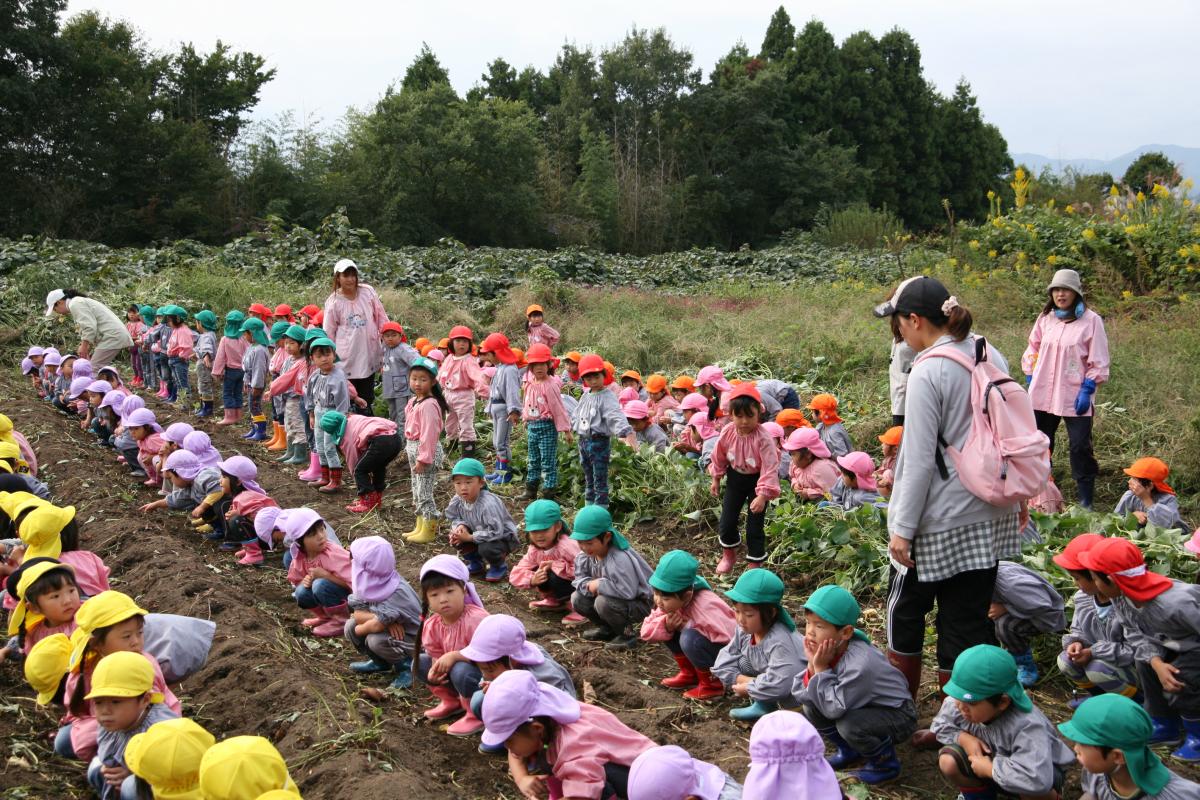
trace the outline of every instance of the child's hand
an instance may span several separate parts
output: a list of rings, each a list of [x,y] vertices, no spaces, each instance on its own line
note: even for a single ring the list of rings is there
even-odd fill
[[[710,487],[710,492],[714,497],[719,496],[720,488],[720,479],[713,476]]]
[[[1093,659],[1093,654],[1091,648],[1086,647],[1080,642],[1072,642],[1067,648],[1067,654],[1069,659],[1074,663],[1082,665],[1089,663]]]
[[[387,632],[390,638],[397,641],[403,641],[406,636],[406,632],[402,623],[397,621],[387,625]]]
[[[139,508],[140,513],[146,513],[154,510],[159,507],[158,502],[160,501],[155,501],[144,505]]]
[[[432,464],[418,461],[414,469],[415,472],[419,474],[423,474],[427,472],[432,468]]]
[[[1178,668],[1156,657],[1151,662],[1152,667],[1159,679],[1163,690],[1169,692],[1178,692],[1187,686],[1175,677],[1179,672]]]
[[[546,783],[548,778],[546,775],[527,775],[515,780],[517,787],[524,797],[533,800],[539,800],[547,796],[548,791]]]
[[[126,767],[118,765],[110,767],[106,766],[101,766],[101,773],[107,785],[115,788],[119,788],[121,783],[132,774]]]
[[[1138,521],[1139,525],[1145,525],[1148,520],[1147,514],[1141,511],[1136,511],[1132,513]]]
[[[758,514],[764,511],[769,501],[765,496],[757,495],[751,502],[749,508],[750,513]]]
[[[993,764],[992,760],[989,756],[980,754],[981,755],[973,755],[969,757],[971,768],[976,777],[989,780],[992,778],[993,770]]]
[[[747,698],[749,695],[749,681],[743,682],[740,679],[746,676],[739,676],[740,680],[731,687],[731,691],[738,697]]]
[[[594,595],[598,594],[598,591],[600,583],[600,579],[594,579],[587,584],[589,592]]]
[[[809,661],[809,670],[812,675],[829,669],[836,654],[838,645],[836,641],[831,639],[815,643],[805,636],[804,640],[804,648]]]
[[[1000,603],[994,603],[994,602],[989,605],[988,616],[989,619],[994,621],[999,618],[1006,615],[1008,612],[1006,606]]]
[[[320,579],[328,579],[331,577],[331,573],[327,570],[318,566],[314,566],[309,570],[309,575],[313,580]]]
[[[194,509],[189,513],[192,518],[198,519],[202,518],[204,514],[207,510],[207,505],[201,504]]]
[[[367,408],[368,402],[364,399],[366,398],[358,397],[355,400],[355,405],[361,408]]]
[[[451,653],[447,653],[438,658],[431,666],[429,671],[430,681],[433,682],[436,676],[437,682],[442,682],[449,673],[456,661],[454,657]]]
[[[508,414],[508,418],[511,424],[515,426],[520,422],[521,418],[519,412],[513,411]]]
[[[572,432],[569,430],[565,432],[565,440],[568,445],[572,445],[574,442],[574,438]]]
[[[980,739],[971,734],[960,731],[957,742],[964,750],[969,758],[975,756],[988,754],[990,751],[986,744]]]
[[[664,622],[666,628],[672,632],[680,630],[686,626],[687,620],[678,610],[665,615]]]
[[[314,579],[311,573],[302,578],[301,585],[306,588],[311,588]]]

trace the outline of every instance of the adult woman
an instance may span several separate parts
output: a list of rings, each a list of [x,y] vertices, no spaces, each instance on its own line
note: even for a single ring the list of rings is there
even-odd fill
[[[1065,269],[1057,271],[1047,289],[1049,298],[1029,335],[1027,348],[1022,359],[1022,369],[1026,376],[1038,426],[1049,438],[1052,453],[1060,420],[1065,422],[1069,443],[1070,463],[1080,506],[1091,509],[1093,502],[1094,485],[1099,469],[1093,450],[1092,436],[1093,418],[1093,396],[1099,384],[1106,382],[1109,375],[1109,348],[1102,318],[1087,307],[1080,277],[1075,270]]]
[[[974,359],[975,353],[971,314],[936,279],[920,276],[906,280],[876,313],[890,317],[893,332],[918,354],[907,381],[904,440],[895,469],[895,481],[888,514],[892,566],[889,589],[887,629],[890,661],[903,672],[915,699],[919,688],[926,616],[936,603],[938,682],[944,685],[960,652],[974,645],[993,642],[993,623],[987,618],[999,559],[1020,554],[1019,508],[994,506],[968,491],[960,481],[951,459],[944,459],[948,475],[943,480],[936,465],[936,451],[941,445],[962,448],[972,426],[971,373],[946,358],[921,358],[922,352],[937,348],[954,348]],[[1008,367],[1001,355],[989,346],[986,356],[1005,372]],[[915,745],[930,746],[928,732],[917,732]]]
[[[350,259],[341,259],[334,265],[333,291],[325,302],[323,327],[329,338],[334,341],[343,368],[361,400],[367,402],[363,414],[371,414],[375,393],[375,376],[382,363],[382,347],[380,343],[380,328],[389,320],[375,290],[369,285],[360,283],[357,265]]]
[[[76,352],[79,357],[90,359],[95,369],[111,365],[118,354],[133,347],[133,340],[124,323],[105,305],[72,289],[55,289],[48,293],[46,300],[47,308],[46,317],[56,313],[62,316],[70,315],[79,329],[81,341]]]

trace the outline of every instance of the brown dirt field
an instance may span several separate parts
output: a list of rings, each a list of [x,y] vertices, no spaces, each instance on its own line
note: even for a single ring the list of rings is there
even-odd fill
[[[130,478],[113,454],[14,381],[0,381],[0,400],[5,411],[36,448],[45,479],[58,499],[78,507],[83,545],[103,556],[113,572],[112,587],[128,593],[149,610],[198,616],[216,621],[219,629],[207,665],[177,688],[186,712],[218,737],[254,733],[269,737],[280,749],[305,797],[364,800],[391,798],[517,798],[503,761],[476,753],[477,739],[458,739],[444,734],[419,716],[430,697],[421,687],[373,703],[359,695],[361,686],[387,686],[384,678],[358,678],[346,668],[354,652],[341,640],[317,640],[303,629],[276,552],[262,568],[245,568],[195,535],[181,517],[161,511],[141,516],[135,509],[156,495]],[[552,617],[530,613],[524,592],[479,582],[478,586],[489,611],[514,614],[524,621],[531,637],[571,670],[579,689],[595,693],[595,701],[659,743],[676,743],[738,777],[745,775],[749,727],[732,722],[725,716],[733,700],[709,704],[691,703],[657,684],[674,666],[664,648],[648,646],[620,655],[582,640]],[[350,489],[331,499],[296,481],[294,469],[273,465],[260,446],[240,441],[244,428],[225,429],[208,422],[200,424],[225,456],[239,451],[256,458],[263,486],[282,507],[312,505],[332,523],[344,542],[365,535],[382,535],[397,546],[399,571],[415,586],[420,563],[448,547],[409,545],[399,535],[412,526],[406,469],[393,469],[383,514],[351,515],[342,508],[354,497]],[[0,667],[0,736],[6,744],[6,765],[0,775],[0,799],[89,797],[80,764],[56,758],[49,749],[58,716],[37,708],[18,668],[9,663]],[[934,756],[903,749],[905,774],[891,786],[873,790],[869,797],[904,798],[954,797],[938,776]],[[666,549],[682,546],[712,556],[707,532],[668,524],[639,526],[632,535],[651,562]],[[1036,701],[1055,719],[1066,717],[1064,684],[1053,678],[1034,691]],[[163,424],[184,416],[152,398],[147,401]],[[926,721],[935,708],[931,692],[921,707]]]

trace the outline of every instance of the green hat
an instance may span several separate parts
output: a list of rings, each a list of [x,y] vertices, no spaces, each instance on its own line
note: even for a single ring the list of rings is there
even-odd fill
[[[547,530],[557,522],[562,522],[562,509],[554,500],[542,499],[531,503],[524,509],[524,524],[527,531]]]
[[[165,315],[175,316],[182,320],[187,319],[188,313],[185,309],[180,306],[172,304],[165,307]]]
[[[347,419],[345,415],[335,410],[329,410],[322,415],[318,423],[320,429],[331,435],[335,444],[340,444],[344,436],[347,423]]]
[[[270,330],[270,338],[272,342],[278,342],[279,338],[287,332],[291,324],[285,320],[274,322]]]
[[[796,630],[795,622],[782,604],[782,600],[785,588],[782,580],[771,571],[761,568],[754,568],[746,571],[741,575],[731,590],[725,592],[726,597],[735,602],[750,604],[768,604],[776,606],[780,613],[780,621],[792,631]]]
[[[313,338],[308,340],[309,352],[318,347],[327,347],[334,351],[335,357],[335,363],[341,359],[337,356],[336,345],[332,340],[325,336],[319,336],[321,337]]]
[[[966,702],[978,702],[1000,694],[1008,695],[1016,708],[1024,712],[1032,711],[1033,706],[1018,679],[1017,665],[1012,655],[999,647],[984,644],[971,647],[961,653],[955,661],[950,681],[945,684],[944,691],[947,695]]]
[[[262,320],[256,317],[251,317],[243,322],[240,329],[242,333],[250,332],[252,336],[253,341],[264,346],[269,344],[266,332],[265,325]]]
[[[292,323],[282,335],[286,337],[302,344],[306,341],[307,333],[306,329],[299,325]]]
[[[436,378],[438,374],[438,368],[436,362],[426,357],[418,357],[410,366],[410,371],[413,369],[421,369],[426,371]]]
[[[827,622],[840,628],[849,625],[853,626],[858,620],[861,614],[861,608],[851,593],[839,586],[830,584],[818,588],[803,605],[805,610],[814,614]],[[870,643],[869,636],[864,632],[856,628],[854,636]]]
[[[163,305],[165,306],[158,307],[155,312],[156,316],[166,316],[170,314],[171,305]]]
[[[329,338],[323,328],[315,327],[306,330],[304,342],[309,342],[319,338]]]
[[[576,540],[585,541],[599,537],[607,532],[612,534],[612,544],[621,550],[626,550],[630,547],[628,540],[614,529],[611,515],[607,509],[598,505],[589,505],[578,511],[573,519],[571,538]]]
[[[1125,696],[1109,693],[1086,699],[1075,711],[1071,720],[1057,726],[1062,735],[1070,740],[1084,745],[1121,749],[1132,780],[1147,795],[1158,795],[1170,780],[1172,775],[1148,745],[1153,726],[1150,716],[1140,705]]]
[[[698,575],[699,561],[688,552],[680,550],[672,550],[662,556],[648,581],[652,587],[662,592],[674,593],[692,589],[712,589],[706,580]]]
[[[462,476],[484,478],[486,473],[483,464],[475,458],[461,458],[452,468],[451,476]]]
[[[139,313],[144,323],[148,326],[153,324],[156,314],[156,310],[153,306],[147,305],[141,305],[139,309]]]
[[[214,312],[206,309],[199,312],[195,315],[195,319],[208,331],[215,331],[218,324],[218,319]]]
[[[245,318],[244,312],[237,310],[231,310],[225,316],[224,336],[227,338],[238,338],[241,334],[241,326]]]

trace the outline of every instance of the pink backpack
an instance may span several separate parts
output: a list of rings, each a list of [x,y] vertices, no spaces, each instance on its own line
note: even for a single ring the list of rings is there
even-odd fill
[[[1047,436],[1037,429],[1031,400],[1023,387],[987,359],[987,344],[983,337],[975,337],[975,360],[950,347],[940,347],[922,354],[919,358],[947,358],[971,373],[972,426],[962,450],[953,449],[939,436],[939,448],[936,455],[937,465],[943,481],[950,477],[941,451],[946,450],[955,465],[959,479],[969,492],[993,505],[1004,507],[1028,500],[1044,490],[1050,473]]]

